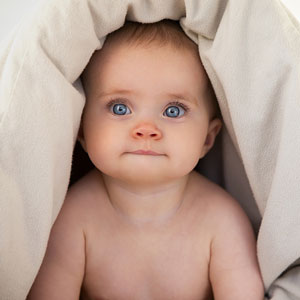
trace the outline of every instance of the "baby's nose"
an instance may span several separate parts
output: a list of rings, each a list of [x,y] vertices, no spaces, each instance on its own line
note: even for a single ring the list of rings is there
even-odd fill
[[[161,139],[162,135],[162,132],[157,127],[152,124],[148,124],[143,123],[145,124],[141,124],[134,128],[132,132],[132,136],[136,139],[150,139],[157,140]]]

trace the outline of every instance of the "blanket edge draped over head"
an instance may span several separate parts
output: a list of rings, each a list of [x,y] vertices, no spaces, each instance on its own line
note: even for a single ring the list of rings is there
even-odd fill
[[[300,162],[299,158],[300,140],[299,120],[300,112],[300,66],[300,27],[278,0],[201,0],[163,0],[117,0],[113,2],[106,0],[52,0],[43,3],[17,27],[11,36],[2,46],[0,54],[0,291],[0,299],[24,299],[40,266],[46,247],[50,229],[59,211],[67,190],[72,160],[72,153],[77,134],[84,102],[84,96],[78,78],[94,51],[101,48],[106,35],[122,26],[126,19],[146,23],[155,22],[166,18],[178,20],[187,34],[198,44],[202,60],[216,92],[226,127],[223,158],[225,167],[224,176],[228,190],[242,198],[248,196],[239,190],[237,175],[232,170],[233,164],[228,163],[236,152],[234,166],[246,174],[245,181],[253,195],[262,218],[258,239],[258,255],[266,289],[270,290],[270,297],[275,300],[300,299],[300,270],[296,262],[300,255],[300,203],[299,198]],[[280,276],[290,266],[289,271]],[[246,199],[237,199],[242,202]]]

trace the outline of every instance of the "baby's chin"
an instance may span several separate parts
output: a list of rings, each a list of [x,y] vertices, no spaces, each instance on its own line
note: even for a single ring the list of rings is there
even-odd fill
[[[166,184],[176,180],[180,179],[190,173],[194,168],[197,163],[197,161],[188,160],[182,161],[171,159],[168,156],[156,157],[129,156],[123,156],[113,161],[111,160],[100,160],[98,165],[94,164],[101,172],[113,179],[121,181],[128,184],[140,186],[146,186]]]
[[[103,170],[102,171],[105,175],[115,179],[129,185],[137,186],[142,187],[148,187],[161,185],[168,184],[174,181],[182,178],[191,172],[192,170],[186,171],[188,170],[179,170],[169,169],[155,168],[150,168],[145,169],[139,168],[134,168],[122,170],[121,168],[117,170],[113,171]]]

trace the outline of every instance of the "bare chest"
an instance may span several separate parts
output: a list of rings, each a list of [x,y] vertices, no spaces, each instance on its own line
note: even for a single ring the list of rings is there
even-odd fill
[[[175,234],[164,232],[140,235],[119,231],[106,233],[105,238],[98,238],[91,236],[97,232],[92,233],[89,240],[94,242],[87,245],[86,273],[83,285],[83,299],[149,300],[171,299],[190,300],[210,300],[210,286],[208,276],[209,252],[209,242],[206,235],[194,237],[194,232],[182,231]]]

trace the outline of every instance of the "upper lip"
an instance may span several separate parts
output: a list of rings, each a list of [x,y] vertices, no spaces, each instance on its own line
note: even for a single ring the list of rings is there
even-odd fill
[[[164,155],[150,150],[146,150],[140,149],[138,150],[129,152],[133,154],[148,155],[155,155],[153,156]]]

